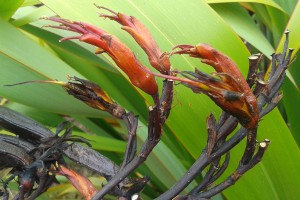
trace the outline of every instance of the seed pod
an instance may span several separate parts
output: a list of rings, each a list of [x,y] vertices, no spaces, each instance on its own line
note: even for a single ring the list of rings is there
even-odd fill
[[[157,94],[158,88],[154,76],[142,69],[147,67],[142,65],[131,50],[115,36],[110,34],[99,28],[94,26],[87,23],[81,22],[71,21],[54,17],[49,18],[44,18],[49,20],[61,23],[61,26],[47,26],[49,27],[71,31],[78,33],[82,35],[77,36],[69,37],[59,40],[62,41],[73,39],[77,39],[83,42],[91,44],[98,47],[96,53],[98,54],[106,52],[114,61],[121,70],[127,75],[131,82],[131,83],[145,92],[153,96]]]
[[[106,92],[99,86],[97,84],[87,80],[81,79],[77,77],[68,77],[71,81],[67,82],[52,80],[46,81],[48,80],[29,81],[5,86],[11,86],[32,83],[42,83],[57,84],[63,87],[68,93],[81,101],[85,103],[89,106],[93,108],[108,112],[114,116],[118,118],[122,118],[122,116],[127,113],[126,112],[123,107],[122,107],[114,102]]]
[[[108,112],[114,116],[118,118],[121,118],[123,114],[127,113],[126,112],[123,107],[122,107],[114,102],[110,97],[101,87],[94,83],[87,80],[84,80],[77,77],[72,78],[77,82],[74,82],[70,81],[64,84],[63,86],[67,91],[69,94],[80,100],[85,103],[91,107]]]

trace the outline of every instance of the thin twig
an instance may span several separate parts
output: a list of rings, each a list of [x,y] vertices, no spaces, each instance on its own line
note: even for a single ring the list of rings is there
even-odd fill
[[[138,117],[135,117],[133,113],[131,112],[129,113],[122,116],[124,117],[122,117],[127,127],[128,133],[128,137],[126,150],[124,155],[124,159],[120,169],[121,170],[134,158],[136,151],[137,147],[137,143],[136,134],[138,123]]]

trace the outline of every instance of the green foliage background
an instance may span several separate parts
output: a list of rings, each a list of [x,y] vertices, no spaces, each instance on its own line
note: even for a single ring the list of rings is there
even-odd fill
[[[229,56],[237,63],[244,75],[247,75],[249,51],[241,39],[244,39],[251,48],[251,53],[262,52],[269,60],[272,53],[281,50],[284,39],[283,32],[287,29],[291,30],[290,39],[290,47],[295,49],[296,56],[300,45],[300,3],[295,0],[258,0],[254,1],[214,0],[170,0],[158,1],[136,0],[40,0],[18,0],[12,1],[0,0],[0,96],[10,100],[7,106],[34,118],[51,127],[55,127],[62,120],[62,115],[68,115],[95,135],[86,136],[93,141],[93,147],[120,163],[125,144],[126,131],[121,123],[113,119],[107,114],[90,108],[67,95],[60,87],[46,84],[37,84],[8,87],[1,86],[31,80],[56,79],[65,81],[67,74],[91,80],[98,83],[104,89],[119,103],[141,117],[138,132],[140,143],[146,138],[147,105],[151,105],[151,99],[146,95],[132,86],[124,76],[115,67],[113,62],[105,55],[96,56],[94,47],[78,42],[57,42],[61,37],[71,35],[67,32],[42,27],[51,23],[39,17],[56,15],[69,19],[88,22],[101,27],[108,32],[116,35],[131,48],[145,65],[150,66],[144,53],[130,36],[120,28],[119,24],[98,17],[100,11],[93,5],[94,3],[138,18],[147,26],[163,51],[170,51],[172,47],[178,44],[187,44],[208,43]],[[272,142],[262,162],[244,176],[235,185],[216,197],[216,199],[300,199],[300,172],[300,160],[299,147],[300,141],[299,104],[300,98],[299,89],[300,81],[299,64],[300,60],[296,60],[290,68],[282,89],[284,97],[279,107],[281,112],[277,108],[262,120],[259,127],[259,139],[269,138]],[[180,178],[201,152],[206,142],[206,132],[205,121],[210,112],[220,115],[220,109],[203,95],[196,95],[182,86],[177,86],[175,90],[175,100],[171,115],[164,129],[163,140],[138,172],[152,177],[151,185],[144,190],[144,199],[152,199],[171,186]],[[196,59],[191,59],[186,56],[174,56],[171,61],[172,67],[182,70],[192,70],[196,67],[207,72],[212,71],[209,67],[202,64]],[[235,169],[244,148],[243,143],[234,149],[227,175]],[[43,198],[50,198],[51,194],[60,190],[63,195],[71,186],[49,191]],[[76,133],[83,136],[84,132],[78,129]],[[264,62],[264,68],[268,68],[268,62]],[[160,86],[163,80],[157,79]]]

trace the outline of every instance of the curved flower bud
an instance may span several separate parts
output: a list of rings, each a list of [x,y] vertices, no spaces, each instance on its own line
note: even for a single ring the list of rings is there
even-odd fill
[[[258,120],[258,115],[257,104],[255,96],[247,96],[244,89],[234,77],[229,74],[223,73],[214,73],[215,77],[201,72],[196,69],[195,73],[189,73],[190,77],[187,78],[194,81],[188,83],[182,82],[184,85],[190,88],[196,93],[203,93],[207,95],[218,105],[226,112],[236,117],[242,125],[246,128],[256,128]],[[186,72],[182,72],[181,74],[187,77]]]
[[[109,34],[103,30],[87,23],[81,22],[71,21],[59,18],[52,17],[46,19],[57,22],[62,24],[59,26],[55,26],[49,25],[49,27],[71,31],[76,32],[82,34],[78,36],[69,37],[59,40],[62,41],[73,39],[77,39],[83,42],[91,44],[98,47],[96,53],[107,53],[114,61],[121,70],[126,73],[132,84],[139,88],[145,92],[153,96],[157,94],[158,88],[154,76],[140,68],[145,68],[135,56],[133,52],[123,43],[119,39],[113,35]]]
[[[250,88],[249,87],[235,63],[229,57],[222,53],[218,51],[209,45],[207,44],[199,44],[195,46],[187,45],[178,45],[173,48],[173,50],[177,48],[178,48],[182,49],[171,54],[188,54],[192,57],[201,58],[201,62],[202,62],[211,66],[219,73],[225,73],[229,74],[233,77],[246,89],[251,92]]]
[[[122,29],[128,32],[136,41],[145,52],[147,55],[150,63],[155,69],[164,74],[169,74],[170,68],[170,63],[168,55],[166,53],[162,53],[152,35],[146,27],[136,18],[135,17],[126,15],[122,13],[117,13],[111,10],[104,7],[98,6],[97,5],[98,8],[108,10],[113,15],[102,14],[99,16],[103,17],[108,18],[115,21],[119,23],[123,26]]]
[[[84,198],[86,200],[90,200],[96,194],[97,190],[95,186],[91,183],[89,179],[82,175],[70,169],[69,169],[63,165],[56,164],[55,169],[51,170],[56,174],[61,175],[66,177],[70,182]]]
[[[254,129],[257,127],[258,119],[258,115],[257,100],[255,96],[252,92],[235,63],[230,58],[206,44],[200,44],[196,46],[182,45],[174,47],[182,49],[171,54],[188,54],[192,57],[202,58],[202,62],[212,66],[217,71],[211,75],[206,74],[196,69],[195,72],[178,72],[186,78],[183,78],[151,73],[157,76],[181,82],[184,85],[192,89],[196,93],[203,93],[207,95],[220,107],[226,112],[236,117],[241,124],[243,126],[248,129]]]

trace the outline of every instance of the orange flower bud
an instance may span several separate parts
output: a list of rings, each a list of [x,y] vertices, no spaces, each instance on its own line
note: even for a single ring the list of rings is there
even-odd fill
[[[98,7],[106,10],[112,13],[114,15],[110,15],[102,14],[99,16],[103,17],[108,18],[115,21],[119,23],[123,26],[122,29],[126,31],[132,36],[145,52],[147,55],[151,65],[160,72],[164,74],[168,74],[170,69],[170,63],[168,55],[164,53],[162,53],[149,30],[136,18],[135,17],[126,15],[122,13],[117,13],[111,10],[104,7]]]
[[[195,73],[191,72],[179,72],[186,78],[183,78],[151,73],[154,75],[172,80],[179,81],[186,86],[192,89],[196,93],[203,93],[207,95],[220,107],[226,112],[236,117],[243,126],[248,129],[253,129],[257,127],[258,119],[258,115],[257,100],[242,75],[235,63],[225,55],[206,44],[200,44],[194,47],[189,45],[179,45],[174,48],[182,48],[180,50],[171,54],[188,54],[192,57],[202,58],[202,62],[212,66],[217,72],[213,73],[213,76],[204,73],[196,69]]]
[[[70,169],[69,169],[62,165],[60,165],[56,166],[57,169],[56,174],[58,174],[66,177],[74,187],[78,190],[85,200],[90,200],[96,194],[97,190],[93,184],[89,181],[89,179],[81,175]]]
[[[145,92],[153,96],[157,94],[158,88],[154,76],[142,69],[145,68],[135,56],[133,52],[123,43],[116,37],[95,26],[82,22],[69,21],[64,19],[52,17],[46,19],[61,23],[61,26],[48,26],[51,27],[76,32],[82,34],[79,36],[70,37],[61,39],[61,41],[73,39],[79,39],[80,41],[88,43],[98,47],[96,54],[97,53],[107,53],[115,62],[120,69],[126,73],[132,84],[139,88]]]
[[[242,86],[243,87],[248,91],[245,92],[249,92],[252,93],[247,83],[243,77],[240,71],[234,62],[228,57],[207,44],[199,44],[195,46],[187,45],[178,45],[172,49],[179,48],[183,49],[173,53],[174,54],[188,54],[192,57],[202,58],[201,62],[202,62],[211,66],[219,73],[225,73],[229,74],[237,80]]]
[[[203,63],[207,64],[211,66],[219,73],[215,74],[220,77],[222,81],[231,87],[230,89],[226,88],[222,88],[232,92],[238,92],[240,96],[237,101],[230,100],[232,93],[227,93],[223,94],[225,99],[218,103],[224,105],[220,107],[222,107],[230,113],[240,119],[241,124],[247,128],[253,128],[257,126],[258,120],[258,115],[257,100],[255,96],[252,92],[249,86],[235,63],[228,57],[207,44],[199,44],[195,46],[183,45],[179,45],[173,48],[180,48],[182,49],[172,54],[188,54],[193,57],[201,58]],[[242,106],[239,108],[235,108],[234,102],[239,104]]]

